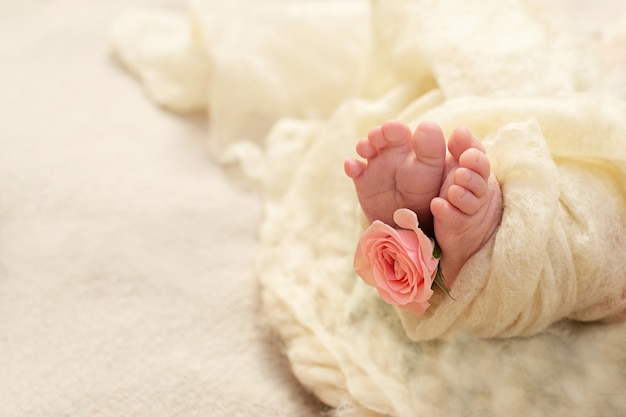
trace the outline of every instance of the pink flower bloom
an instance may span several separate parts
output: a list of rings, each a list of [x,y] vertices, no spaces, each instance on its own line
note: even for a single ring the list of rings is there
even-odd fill
[[[433,293],[432,286],[437,269],[439,260],[433,256],[434,242],[425,235],[419,227],[417,216],[414,212],[408,209],[398,209],[394,214],[394,221],[402,229],[398,230],[380,221],[375,221],[365,230],[358,243],[354,261],[354,266],[357,273],[368,285],[375,287],[383,300],[388,303],[411,311],[418,315],[423,315],[425,311],[430,305],[429,300]]]

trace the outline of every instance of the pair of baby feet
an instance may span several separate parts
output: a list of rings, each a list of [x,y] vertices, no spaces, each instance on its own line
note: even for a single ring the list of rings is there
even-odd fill
[[[397,121],[389,121],[371,130],[366,138],[361,139],[356,146],[357,154],[366,160],[346,159],[344,166],[345,173],[353,179],[361,207],[370,222],[378,220],[394,226],[393,214],[397,208],[408,208],[417,213],[421,228],[428,235],[435,236],[442,251],[441,265],[447,286],[451,285],[465,262],[484,245],[495,231],[501,219],[502,204],[500,188],[490,169],[490,162],[481,143],[464,127],[457,128],[448,139],[447,145],[441,128],[434,122],[422,122],[413,133],[407,125]]]

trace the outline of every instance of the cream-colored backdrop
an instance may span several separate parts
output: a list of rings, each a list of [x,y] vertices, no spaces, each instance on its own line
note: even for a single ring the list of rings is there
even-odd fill
[[[0,416],[294,416],[321,415],[325,408],[305,393],[290,374],[277,346],[267,339],[259,325],[257,290],[252,268],[261,213],[259,196],[206,157],[204,146],[206,119],[201,115],[180,117],[158,108],[142,94],[140,86],[107,55],[109,26],[116,14],[140,7],[186,14],[183,0],[59,0],[47,1],[0,2],[0,288]],[[593,33],[616,21],[625,5],[619,1],[554,0],[554,5],[572,17],[571,33]]]
[[[48,1],[0,2],[0,292],[0,415],[4,417],[52,416],[287,416],[314,415],[318,407],[295,383],[282,358],[257,329],[257,290],[251,268],[257,244],[255,238],[260,216],[260,201],[254,192],[239,185],[206,157],[204,146],[206,122],[203,116],[178,117],[160,109],[144,96],[138,83],[109,56],[109,28],[115,16],[135,8],[161,9],[185,15],[185,2],[173,0]]]

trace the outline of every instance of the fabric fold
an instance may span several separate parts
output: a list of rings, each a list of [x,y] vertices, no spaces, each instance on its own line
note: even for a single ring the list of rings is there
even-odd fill
[[[624,229],[625,205],[623,142],[626,137],[623,120],[617,115],[626,113],[624,102],[591,94],[581,94],[558,98],[534,99],[502,99],[468,98],[453,100],[422,115],[418,119],[441,120],[443,125],[451,129],[458,124],[466,125],[484,139],[494,172],[503,189],[504,215],[493,241],[469,261],[452,290],[456,302],[438,294],[439,305],[422,319],[398,310],[409,336],[417,341],[465,332],[484,337],[502,337],[533,334],[564,318],[595,320],[616,315],[626,307],[622,295],[625,286],[623,270],[626,265],[621,237]],[[579,114],[587,114],[583,121]]]
[[[193,41],[202,48],[211,72],[206,103],[210,113],[209,149],[223,161],[242,161],[245,171],[254,175],[264,195],[265,215],[259,237],[258,272],[265,316],[285,342],[285,352],[299,381],[342,415],[537,415],[554,414],[582,417],[590,414],[622,415],[626,407],[621,396],[605,395],[626,384],[626,372],[613,364],[625,362],[625,323],[603,324],[597,320],[618,318],[624,307],[626,172],[626,110],[624,102],[603,89],[596,63],[558,30],[537,4],[519,0],[464,3],[452,0],[371,0],[340,3],[303,1],[294,7],[271,2],[235,4],[224,12],[215,12],[216,2],[192,2]],[[420,318],[385,304],[373,289],[360,282],[351,267],[355,246],[363,226],[352,185],[340,169],[344,158],[353,155],[355,142],[372,127],[394,117],[414,127],[424,119],[438,122],[447,136],[456,126],[465,125],[483,141],[503,191],[504,215],[497,233],[463,268],[451,291],[456,302],[438,291],[425,317]],[[582,326],[577,320],[595,322]]]

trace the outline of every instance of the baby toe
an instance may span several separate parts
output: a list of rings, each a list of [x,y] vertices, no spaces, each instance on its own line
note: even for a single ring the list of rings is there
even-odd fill
[[[448,199],[451,204],[461,212],[469,216],[476,214],[481,209],[483,201],[467,189],[458,185],[454,184],[450,186],[448,193]]]
[[[463,167],[459,167],[454,174],[454,183],[459,186],[464,188],[470,192],[475,196],[479,198],[483,197],[486,193],[488,189],[488,185],[487,182],[481,175],[474,171]]]
[[[478,149],[474,148],[469,148],[460,155],[459,162],[460,166],[475,172],[479,175],[485,180],[489,177],[490,173],[490,162],[488,158],[484,152]]]
[[[383,134],[382,130],[382,126],[377,126],[369,131],[367,139],[371,145],[378,149],[383,148],[389,143]]]
[[[408,143],[412,135],[410,128],[405,124],[401,122],[394,120],[385,122],[381,127],[382,134],[386,141],[390,145],[402,145]]]
[[[357,142],[356,149],[358,155],[363,158],[368,159],[372,158],[378,154],[378,149],[371,143],[371,139],[367,138],[363,138]]]
[[[417,157],[425,163],[442,165],[444,162],[446,153],[445,140],[442,130],[436,123],[426,121],[419,124],[412,136],[412,144],[413,150]]]
[[[348,159],[344,161],[344,171],[346,175],[350,178],[354,179],[358,177],[363,174],[366,169],[367,165],[365,162],[354,159]]]
[[[439,226],[435,225],[436,231],[437,239],[441,239],[440,233],[456,233],[467,225],[468,216],[457,208],[457,207],[448,200],[440,197],[436,197],[431,202],[430,207],[436,222]]]
[[[448,139],[448,149],[451,155],[458,161],[463,152],[470,148],[472,144],[472,136],[468,128],[462,126],[455,129]]]

